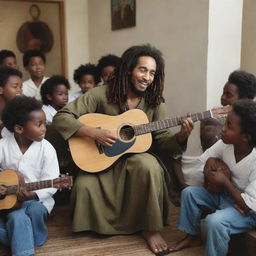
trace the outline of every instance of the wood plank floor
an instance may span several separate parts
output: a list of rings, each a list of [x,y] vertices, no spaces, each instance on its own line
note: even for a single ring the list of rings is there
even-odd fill
[[[155,255],[150,252],[145,241],[138,235],[112,236],[101,236],[91,233],[86,232],[78,233],[71,233],[71,220],[69,217],[68,205],[63,205],[61,206],[56,206],[47,222],[49,234],[47,241],[44,245],[36,249],[36,256],[46,256],[50,255],[59,256],[115,256],[119,255],[122,256],[126,255],[143,256]],[[170,226],[165,227],[162,233],[163,237],[171,244],[182,238],[184,234],[176,230],[176,223],[177,221],[179,208],[171,206],[169,220]],[[205,248],[201,246],[199,247],[191,248],[178,252],[169,254],[175,256],[202,256]],[[0,245],[0,256],[9,255],[9,250]]]

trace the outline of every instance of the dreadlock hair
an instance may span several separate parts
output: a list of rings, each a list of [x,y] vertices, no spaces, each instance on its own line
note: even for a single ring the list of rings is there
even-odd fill
[[[160,51],[154,47],[149,44],[145,45],[133,46],[126,50],[121,57],[119,64],[116,68],[114,73],[114,77],[109,82],[109,89],[107,94],[108,102],[117,104],[121,107],[127,99],[127,93],[130,86],[131,80],[131,73],[137,64],[139,57],[146,56],[152,57],[156,62],[156,71],[154,79],[151,85],[146,89],[144,98],[146,102],[149,106],[154,107],[158,105],[162,102],[164,102],[163,93],[165,72],[164,74],[164,60]]]

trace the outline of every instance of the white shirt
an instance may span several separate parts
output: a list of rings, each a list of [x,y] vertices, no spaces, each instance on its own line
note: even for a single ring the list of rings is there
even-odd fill
[[[224,144],[222,140],[220,140],[201,155],[200,160],[204,165],[209,157],[214,157],[218,158],[222,160],[226,163],[230,170],[232,174],[232,181],[235,186],[241,191],[241,195],[245,202],[247,206],[255,212],[256,212],[256,152],[255,147],[251,153],[242,159],[238,162],[236,162],[234,152],[234,148],[232,144]]]
[[[57,110],[50,105],[43,105],[42,109],[44,112],[46,116],[46,124],[51,124],[54,116],[57,112]]]
[[[34,141],[23,155],[12,133],[11,135],[4,138],[0,140],[0,166],[1,170],[11,169],[12,170],[18,170],[24,177],[26,183],[30,182],[34,182],[57,178],[59,175],[59,167],[56,152],[52,145],[48,141],[43,139],[42,141],[38,142]],[[52,197],[57,190],[54,188],[47,188],[43,189],[34,191],[37,195],[39,199],[47,209],[49,213],[50,213],[54,205],[54,200]]]
[[[47,77],[43,77],[43,79],[40,85],[37,87],[34,82],[33,82],[31,78],[23,82],[22,91],[23,89],[23,94],[26,96],[34,97],[38,100],[41,100],[41,96],[40,92],[42,84],[49,78]]]
[[[70,95],[69,98],[69,102],[72,102],[73,101],[82,95],[83,95],[83,92],[81,91],[77,91],[79,92],[76,92]]]
[[[181,160],[182,172],[183,172],[184,178],[186,184],[192,186],[202,186],[204,181],[204,177],[203,173],[204,165],[199,159],[199,156],[189,156],[183,155]]]

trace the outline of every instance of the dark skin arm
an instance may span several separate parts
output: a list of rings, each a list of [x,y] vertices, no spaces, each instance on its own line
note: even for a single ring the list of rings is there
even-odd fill
[[[173,159],[173,169],[180,185],[182,189],[183,189],[188,186],[185,182],[185,181],[183,173],[182,168],[181,158],[177,158],[179,159]]]
[[[32,191],[27,191],[27,190],[24,186],[20,186],[16,194],[18,201],[23,202],[23,201],[32,200],[38,200],[38,197],[36,193]]]
[[[228,176],[224,173],[222,165],[220,168],[219,166],[216,162],[214,158],[209,158],[206,164],[208,166],[206,170],[204,170],[206,177],[207,175],[208,182],[218,186],[220,186],[228,191],[230,195],[234,200],[236,204],[235,203],[235,208],[240,212],[243,214],[248,213],[251,209],[247,206],[245,202],[241,196],[241,192],[235,187]]]

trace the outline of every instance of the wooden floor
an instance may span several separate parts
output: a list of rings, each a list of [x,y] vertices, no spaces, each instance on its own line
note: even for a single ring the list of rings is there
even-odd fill
[[[56,206],[51,215],[47,223],[48,226],[49,236],[46,243],[42,246],[36,249],[36,256],[46,256],[50,255],[59,256],[107,256],[122,255],[145,256],[154,255],[148,248],[146,242],[138,235],[114,236],[100,236],[90,233],[71,233],[71,222],[68,211],[68,205]],[[184,236],[184,234],[176,230],[176,224],[178,216],[178,208],[171,206],[171,212],[169,219],[170,226],[164,228],[162,235],[170,245]],[[178,252],[169,254],[175,256],[199,256],[203,255],[204,248],[202,247],[191,248]],[[0,246],[0,256],[9,255],[8,249]]]

